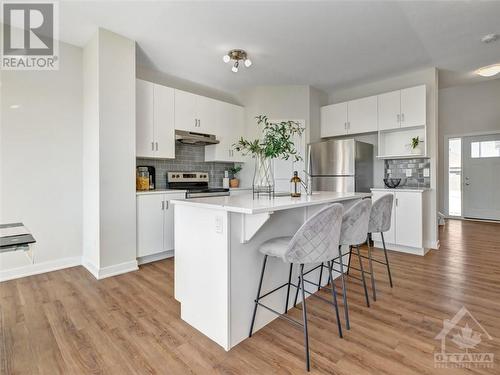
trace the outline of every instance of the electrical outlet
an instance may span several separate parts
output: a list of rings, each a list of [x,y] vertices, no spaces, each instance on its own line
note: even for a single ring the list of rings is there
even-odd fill
[[[218,233],[222,233],[223,231],[223,218],[220,216],[216,216],[215,219],[215,232]]]
[[[406,169],[406,177],[411,177],[412,175],[412,169]]]
[[[430,169],[428,168],[424,168],[423,171],[423,177],[430,177]]]

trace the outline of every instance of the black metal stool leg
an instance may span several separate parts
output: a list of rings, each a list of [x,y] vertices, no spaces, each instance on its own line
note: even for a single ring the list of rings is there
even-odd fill
[[[335,310],[338,328],[338,332],[341,339],[343,337],[341,325],[339,312],[338,308],[337,295],[335,287],[335,284],[333,280],[332,273],[332,262],[329,261],[328,264],[329,275],[331,280],[332,280],[331,284],[331,288],[332,294]]]
[[[323,271],[323,267],[324,263],[322,262],[320,269],[319,280],[318,285],[318,289],[316,290],[320,291],[321,287],[322,275]]]
[[[298,287],[296,288],[296,292],[294,302],[294,307],[296,307],[297,303],[298,297],[300,286],[300,277],[299,275],[298,282]]]
[[[303,317],[304,335],[305,346],[306,362],[306,367],[307,371],[310,371],[310,363],[309,342],[308,335],[307,316],[306,305],[305,294],[304,283],[303,270],[304,266],[302,263],[300,266],[300,286],[302,298],[302,313]]]
[[[286,303],[284,313],[287,314],[287,312],[289,304],[289,298],[291,282],[292,273],[293,267],[293,263],[291,263],[290,266],[288,282],[286,298]]]
[[[368,294],[363,265],[362,259],[360,254],[359,245],[356,246],[357,255],[359,260],[360,268],[362,276],[362,281],[364,289],[367,306],[368,307],[370,307],[369,297]]]
[[[373,269],[372,255],[372,251],[370,243],[370,239],[368,235],[367,239],[368,253],[369,263],[370,277],[371,275],[372,292],[374,301],[376,301],[376,290],[375,279]]]
[[[347,270],[346,274],[349,275],[351,260],[352,250],[352,246],[349,246],[349,254],[348,261]]]
[[[251,324],[249,335],[249,337],[251,337],[253,332],[253,329],[255,321],[256,313],[262,285],[265,268],[267,260],[268,255],[265,255],[264,258],[261,272],[259,284],[257,294],[255,301],[254,309]]]
[[[381,233],[381,236],[383,247],[386,263],[387,270],[390,284],[391,288],[393,287],[392,277],[390,269],[389,261],[385,243],[384,235],[382,231]]]
[[[345,281],[344,272],[343,257],[341,251],[340,253],[341,247],[340,245],[339,247],[339,251],[340,255],[339,259],[341,276],[342,290],[342,294],[344,306],[344,311],[346,323],[346,329],[348,330],[350,329],[350,325],[348,307],[347,297],[346,290],[346,285]]]

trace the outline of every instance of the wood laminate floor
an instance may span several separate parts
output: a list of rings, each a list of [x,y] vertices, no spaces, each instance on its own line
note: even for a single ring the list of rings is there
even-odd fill
[[[301,330],[282,320],[276,320],[228,353],[179,319],[179,305],[173,298],[173,260],[167,260],[139,267],[139,271],[103,280],[97,282],[83,267],[79,267],[0,283],[0,374],[209,374],[213,373],[244,374],[304,373],[303,335]],[[500,224],[450,221],[441,230],[441,249],[421,257],[390,252],[395,287],[390,289],[383,267],[377,265],[375,269],[378,281],[378,299],[369,309],[365,305],[360,283],[351,278],[348,289],[352,326],[343,339],[338,338],[333,314],[330,306],[317,299],[308,299],[312,373],[357,374],[500,374]],[[481,333],[480,342],[471,352],[486,352],[495,355],[494,368],[448,369],[435,368],[434,353],[442,347],[435,337],[442,329],[444,319],[451,319],[462,306],[466,307],[491,336],[491,340],[470,322],[472,329]],[[450,351],[459,351],[451,338],[446,342]],[[294,308],[292,315],[300,319],[301,311]],[[462,337],[477,338],[462,331]],[[375,256],[379,257],[383,254],[377,250]]]

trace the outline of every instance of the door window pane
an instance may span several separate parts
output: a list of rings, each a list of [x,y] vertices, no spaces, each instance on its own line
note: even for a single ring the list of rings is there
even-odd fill
[[[471,157],[474,158],[500,157],[500,141],[496,140],[497,141],[491,141],[471,142]]]
[[[461,184],[462,175],[461,160],[461,138],[451,138],[449,141],[449,165],[448,169],[449,193],[449,206],[448,210],[450,216],[461,216],[462,206],[461,201],[462,197]]]

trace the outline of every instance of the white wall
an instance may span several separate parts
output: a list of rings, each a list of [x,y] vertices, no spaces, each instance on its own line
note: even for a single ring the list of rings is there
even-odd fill
[[[82,49],[61,42],[60,47],[60,69],[56,71],[0,71],[1,88],[0,179],[0,222],[4,223],[22,221],[32,232],[38,243],[34,245],[36,266],[28,266],[28,258],[21,252],[0,255],[0,280],[7,270],[25,266],[27,271],[48,262],[72,264],[82,251],[82,91]],[[10,109],[13,104],[21,105],[18,109]]]
[[[329,94],[329,103],[331,104],[364,97],[422,84],[426,84],[427,88],[427,116],[428,154],[430,158],[431,182],[431,188],[429,204],[425,209],[428,214],[424,221],[426,225],[424,226],[425,236],[431,241],[424,246],[431,247],[435,247],[438,241],[437,218],[437,209],[439,190],[438,179],[439,175],[438,166],[438,148],[441,144],[438,144],[438,73],[436,68],[430,68],[374,82],[345,89],[335,90]]]
[[[106,30],[100,29],[84,49],[84,61],[85,85],[83,145],[84,196],[84,265],[98,278],[136,269],[136,214],[135,189],[135,42]]]
[[[439,90],[439,142],[440,146],[439,181],[440,186],[446,187],[445,181],[446,177],[446,153],[448,149],[447,144],[445,147],[445,138],[448,136],[455,136],[494,131],[500,132],[500,79],[488,81],[447,88]],[[439,207],[444,213],[448,213],[448,202],[447,204],[448,193],[444,187],[440,193]]]

